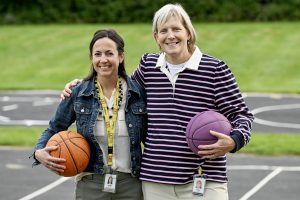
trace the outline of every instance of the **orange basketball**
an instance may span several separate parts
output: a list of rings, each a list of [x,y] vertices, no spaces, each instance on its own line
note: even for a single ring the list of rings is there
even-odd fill
[[[57,133],[50,138],[46,146],[57,146],[59,147],[55,150],[50,152],[50,155],[54,157],[63,158],[67,161],[66,162],[61,164],[66,165],[66,168],[63,173],[60,173],[61,176],[65,176],[68,177],[76,175],[81,172],[84,171],[87,166],[89,162],[90,156],[90,148],[88,143],[84,137],[80,134],[67,130],[66,131],[62,131]]]

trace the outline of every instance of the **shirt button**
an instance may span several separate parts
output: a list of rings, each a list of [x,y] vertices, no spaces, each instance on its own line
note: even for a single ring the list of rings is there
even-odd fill
[[[128,126],[131,128],[133,125],[130,123]]]

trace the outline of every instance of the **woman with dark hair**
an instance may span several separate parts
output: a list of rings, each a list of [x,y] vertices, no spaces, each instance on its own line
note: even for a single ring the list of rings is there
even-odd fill
[[[126,75],[124,63],[124,41],[113,29],[96,31],[89,45],[91,64],[91,70],[87,77],[79,84],[72,88],[72,95],[60,103],[55,114],[51,120],[48,127],[43,133],[36,145],[34,154],[35,164],[41,163],[50,170],[57,173],[62,172],[65,168],[63,159],[53,157],[48,153],[58,147],[55,146],[45,147],[47,142],[53,135],[70,127],[72,123],[76,121],[77,132],[83,135],[89,143],[91,150],[91,158],[85,171],[76,177],[76,199],[107,199],[130,200],[139,200],[143,198],[142,195],[141,183],[138,178],[141,166],[141,157],[142,153],[140,144],[145,137],[146,131],[146,107],[144,90],[134,81]],[[106,183],[110,176],[112,180],[112,184]]]
[[[124,59],[125,61],[124,50],[124,45],[125,47],[124,41],[114,30],[110,29],[108,30],[99,30],[94,33],[94,36],[91,41],[89,46],[90,56],[91,61],[93,57],[93,54],[92,56],[94,44],[98,41],[96,40],[98,40],[102,38],[108,38],[115,42],[116,46],[116,49],[118,52],[123,58],[122,62],[119,63],[118,70],[118,75],[122,77],[122,78],[126,80],[127,76],[125,68]],[[84,80],[89,80],[95,76],[97,75],[97,73],[92,63],[90,73]]]

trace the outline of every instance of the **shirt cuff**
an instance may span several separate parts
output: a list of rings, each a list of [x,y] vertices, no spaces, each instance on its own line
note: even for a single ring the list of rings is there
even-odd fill
[[[29,157],[29,159],[33,158],[34,160],[33,164],[32,162],[32,167],[33,167],[40,164],[40,163],[35,157],[35,150]]]
[[[235,144],[235,148],[231,151],[229,152],[234,153],[240,150],[244,145],[244,139],[242,135],[239,131],[234,131],[230,133],[230,137],[234,140]]]

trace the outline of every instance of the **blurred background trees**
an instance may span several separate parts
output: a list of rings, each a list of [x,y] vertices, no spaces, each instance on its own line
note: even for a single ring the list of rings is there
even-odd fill
[[[226,22],[249,21],[298,21],[300,18],[300,0],[179,0],[175,1],[165,0],[62,0],[0,0],[0,24],[39,24],[60,23],[60,24],[69,23],[128,23],[151,22],[154,12],[163,5],[167,3],[173,3],[178,2],[186,9],[194,22]]]

